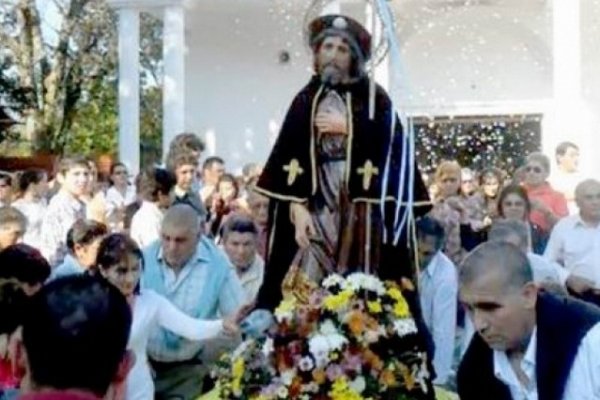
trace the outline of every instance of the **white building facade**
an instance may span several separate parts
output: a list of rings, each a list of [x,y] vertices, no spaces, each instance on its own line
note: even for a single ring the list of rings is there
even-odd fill
[[[391,0],[402,56],[403,87],[407,88],[396,101],[407,114],[421,116],[542,114],[542,148],[547,155],[553,154],[555,145],[565,139],[574,142],[581,147],[581,168],[588,174],[600,177],[600,149],[594,146],[595,130],[600,124],[600,48],[596,42],[600,32],[600,2],[593,0]],[[162,18],[164,23],[163,150],[177,133],[186,131],[199,133],[207,142],[207,155],[215,154],[224,158],[232,171],[248,162],[265,162],[291,99],[310,78],[312,57],[304,42],[303,32],[307,9],[314,0],[108,0],[119,12],[119,156],[136,170],[139,163],[139,12],[148,11]],[[365,22],[369,11],[365,0],[340,0],[331,4],[329,10],[341,12]],[[380,83],[387,87],[387,65],[384,61],[376,74]]]

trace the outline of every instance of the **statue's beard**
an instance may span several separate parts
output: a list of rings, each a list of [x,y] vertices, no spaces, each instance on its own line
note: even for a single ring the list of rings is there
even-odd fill
[[[347,74],[344,74],[341,69],[333,64],[328,64],[322,68],[320,74],[322,83],[326,85],[336,86],[344,82],[347,78]]]

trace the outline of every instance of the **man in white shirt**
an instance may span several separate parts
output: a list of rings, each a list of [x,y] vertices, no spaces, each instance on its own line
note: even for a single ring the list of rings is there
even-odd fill
[[[446,384],[452,371],[456,326],[458,285],[455,264],[442,252],[445,236],[444,228],[435,220],[425,216],[417,222],[418,249],[420,269],[419,278],[419,291],[423,320],[431,333],[435,348],[433,363],[436,374],[435,384],[440,385]]]
[[[160,231],[164,210],[170,206],[172,201],[170,193],[175,184],[175,177],[170,171],[160,168],[152,167],[142,171],[139,180],[139,186],[138,190],[142,200],[142,204],[132,219],[130,231],[131,238],[136,241],[140,248],[144,248],[160,238]]]
[[[579,149],[577,145],[571,142],[562,142],[556,147],[555,156],[557,165],[554,169],[549,180],[553,188],[563,194],[567,200],[570,214],[575,214],[577,210],[575,199],[575,186],[583,180],[582,174],[578,171],[579,161]]]
[[[600,182],[593,180],[586,180],[577,185],[575,193],[576,200],[580,214],[567,217],[558,222],[552,232],[544,254],[547,259],[559,263],[574,275],[587,280],[594,289],[585,294],[600,298]]]
[[[264,271],[264,261],[257,252],[258,236],[258,229],[254,222],[250,217],[243,215],[231,215],[226,221],[223,227],[222,236],[223,247],[230,261],[236,270],[238,276],[246,294],[246,305],[254,301],[263,281]]]
[[[467,256],[459,272],[459,299],[466,309],[477,331],[459,367],[457,383],[460,400],[503,399],[524,400],[553,399],[572,400],[597,399],[600,389],[600,310],[586,303],[540,291],[533,281],[533,273],[526,255],[514,245],[492,241],[481,245]]]

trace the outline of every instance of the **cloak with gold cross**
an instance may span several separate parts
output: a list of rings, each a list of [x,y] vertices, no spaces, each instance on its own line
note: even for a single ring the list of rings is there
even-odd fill
[[[385,240],[386,233],[393,233],[399,209],[405,206],[412,192],[414,217],[425,214],[430,208],[428,193],[417,169],[409,191],[408,167],[402,163],[403,131],[388,96],[380,86],[375,89],[375,118],[369,118],[369,81],[364,77],[350,84],[326,87],[317,75],[293,99],[281,129],[255,190],[271,199],[267,246],[265,280],[258,296],[258,307],[272,309],[278,305],[282,297],[281,288],[291,265],[299,266],[311,279],[317,282],[329,273],[350,273],[358,270],[375,274],[384,279],[412,278],[411,258],[405,234],[395,245],[390,238]],[[290,219],[289,202],[305,203],[313,217],[317,232],[308,251],[300,251],[295,241],[295,229]],[[347,135],[330,135],[318,133],[314,123],[315,117],[321,111],[340,113],[347,119]]]

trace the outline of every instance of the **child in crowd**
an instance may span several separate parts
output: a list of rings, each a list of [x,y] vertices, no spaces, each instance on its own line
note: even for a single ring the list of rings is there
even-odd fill
[[[17,243],[21,240],[26,230],[27,224],[27,220],[21,211],[11,206],[0,207],[0,250]]]
[[[66,244],[67,233],[75,221],[86,218],[86,207],[84,200],[88,192],[90,181],[90,169],[88,161],[82,157],[66,158],[61,161],[57,177],[61,187],[58,193],[51,199],[46,213],[42,221],[40,250],[53,267],[61,264],[68,251]]]

